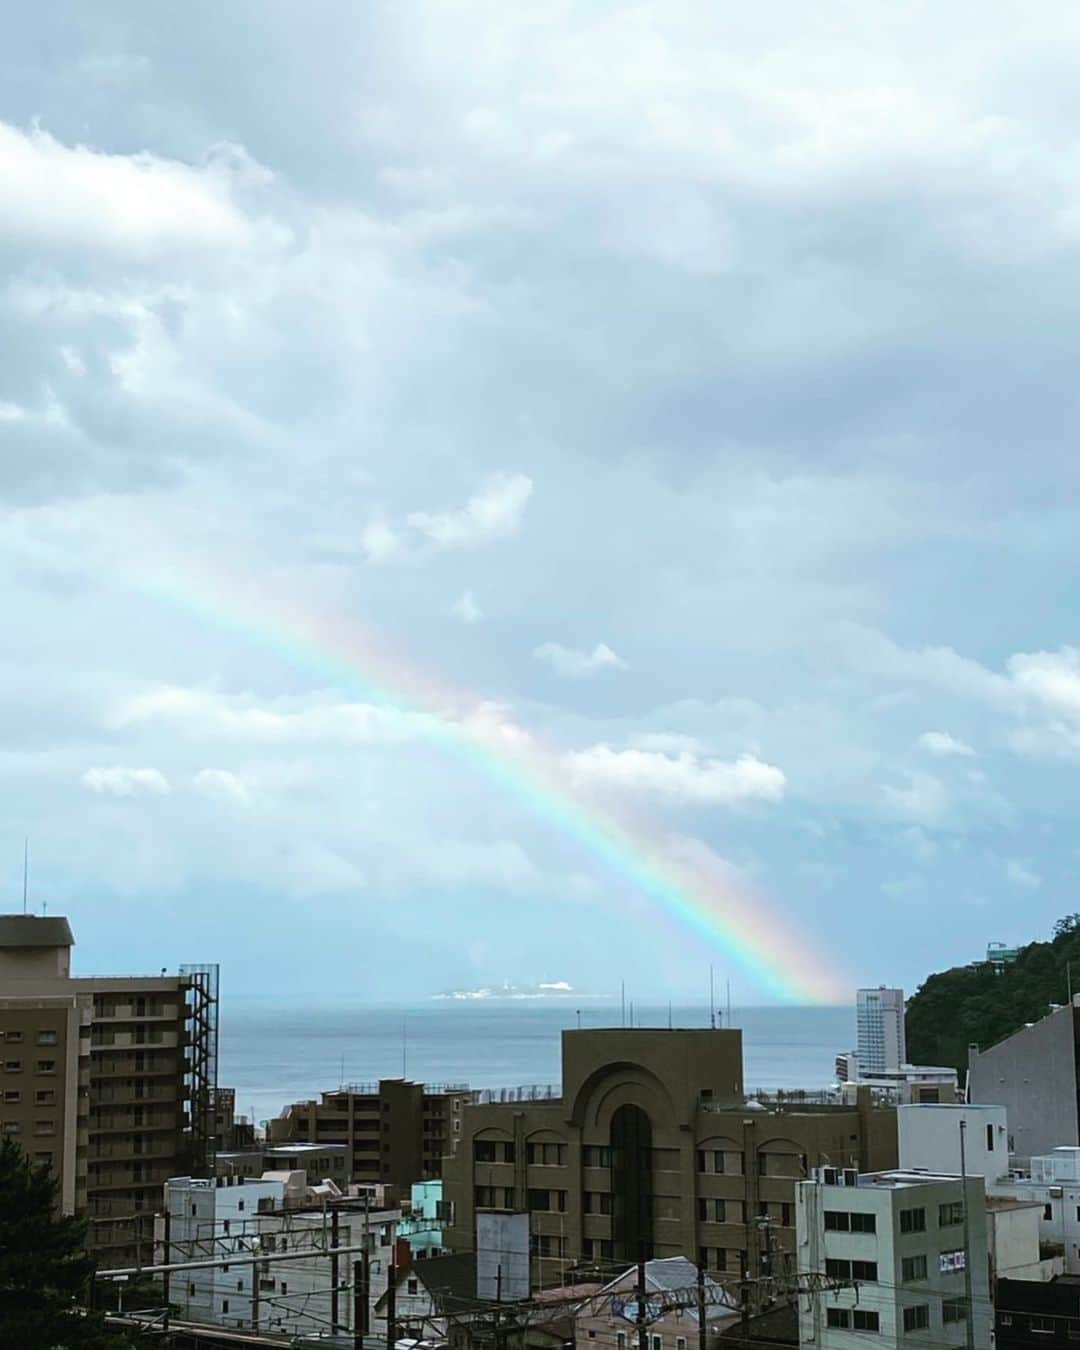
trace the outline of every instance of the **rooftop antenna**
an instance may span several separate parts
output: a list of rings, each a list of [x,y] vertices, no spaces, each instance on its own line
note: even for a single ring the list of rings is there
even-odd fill
[[[672,1016],[672,1004],[670,998],[668,1004],[668,1028],[669,1030],[673,1029]]]
[[[715,1001],[714,990],[714,975],[713,964],[709,965],[709,986],[710,992],[709,999],[710,1025],[712,1029],[716,1029]]]
[[[407,1076],[407,1019],[403,1014],[402,1023],[402,1077],[404,1080]]]
[[[621,980],[621,1024],[624,1028],[626,1025],[626,1009],[625,986],[625,980]]]
[[[730,978],[726,978],[726,996],[727,1018],[727,1024],[730,1028],[732,1024],[731,1003],[731,991]]]
[[[24,838],[24,865],[23,888],[23,913],[25,916],[28,912],[28,834]]]

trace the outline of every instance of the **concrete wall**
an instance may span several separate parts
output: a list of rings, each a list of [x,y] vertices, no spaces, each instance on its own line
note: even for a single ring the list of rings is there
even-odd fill
[[[966,1122],[965,1169],[967,1175],[979,1175],[990,1181],[1007,1173],[1009,1169],[1007,1115],[1005,1107],[988,1105],[915,1104],[898,1106],[897,1111],[899,1166],[903,1169],[914,1168],[951,1174],[961,1173],[960,1121]]]
[[[1059,1145],[1079,1145],[1076,1049],[1076,1020],[1079,1009],[1067,1006],[982,1052],[971,1051],[969,1060],[971,1102],[1001,1105],[1007,1109],[1012,1152],[1022,1159],[1047,1152]]]

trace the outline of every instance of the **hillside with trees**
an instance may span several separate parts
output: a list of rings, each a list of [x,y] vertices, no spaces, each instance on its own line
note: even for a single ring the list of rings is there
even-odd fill
[[[1035,941],[1019,949],[1016,961],[997,967],[987,961],[954,968],[929,976],[908,1002],[906,1016],[907,1056],[912,1063],[953,1066],[962,1073],[966,1070],[969,1042],[985,1049],[1026,1024],[1043,1018],[1055,1004],[1066,1004],[1071,977],[1073,992],[1080,992],[1080,914],[1071,914],[1057,921],[1051,941]]]

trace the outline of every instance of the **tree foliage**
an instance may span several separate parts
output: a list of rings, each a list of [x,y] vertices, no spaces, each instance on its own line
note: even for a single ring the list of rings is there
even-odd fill
[[[1032,943],[1020,949],[1016,961],[997,968],[986,962],[957,967],[929,976],[908,1002],[906,1018],[907,1051],[910,1062],[956,1067],[962,1074],[967,1068],[969,1044],[985,1049],[1028,1023],[1045,1017],[1053,1005],[1066,1003],[1070,987],[1070,966],[1073,992],[1080,992],[1080,914],[1070,914],[1055,922],[1051,941]]]
[[[85,1313],[83,1307],[94,1262],[85,1250],[86,1226],[85,1221],[60,1214],[58,1203],[58,1182],[48,1167],[32,1165],[18,1145],[6,1136],[0,1139],[0,1346],[5,1350],[118,1350],[127,1343],[106,1332],[101,1317]]]

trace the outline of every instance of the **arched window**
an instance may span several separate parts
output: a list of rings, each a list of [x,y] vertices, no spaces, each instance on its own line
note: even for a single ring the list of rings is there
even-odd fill
[[[652,1131],[650,1117],[637,1105],[627,1104],[618,1108],[613,1115],[611,1127],[613,1208],[612,1237],[616,1258],[631,1261],[651,1258],[653,1249],[653,1194],[651,1161]]]

